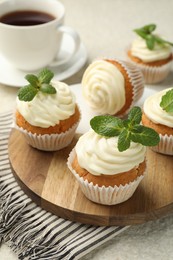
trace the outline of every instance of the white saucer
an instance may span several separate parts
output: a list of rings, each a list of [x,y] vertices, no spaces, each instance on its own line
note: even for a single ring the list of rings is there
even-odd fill
[[[85,47],[83,43],[81,43],[79,50],[71,60],[63,65],[59,65],[58,67],[54,68],[50,68],[54,73],[54,78],[61,81],[71,76],[80,70],[84,65],[87,59],[87,52]],[[27,82],[24,78],[26,74],[30,73],[37,74],[38,71],[28,72],[19,70],[14,67],[0,55],[0,83],[8,86],[15,87],[21,87],[27,84]],[[72,41],[71,41],[69,36],[68,35],[64,35],[63,39],[62,50],[60,53],[58,58],[61,60],[65,59],[71,50],[73,46]]]

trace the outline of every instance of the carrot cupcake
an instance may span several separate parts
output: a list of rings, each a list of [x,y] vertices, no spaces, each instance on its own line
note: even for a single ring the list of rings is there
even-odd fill
[[[90,121],[92,129],[80,137],[75,147],[70,154],[68,160],[68,166],[71,171],[77,180],[83,192],[88,199],[97,203],[108,205],[113,205],[118,204],[127,200],[132,196],[139,184],[143,178],[146,171],[146,149],[145,145],[156,145],[159,141],[158,134],[153,130],[140,125],[138,124],[141,120],[142,113],[140,108],[134,107],[130,112],[128,118],[129,125],[126,124],[128,120],[122,120],[113,116],[96,116]],[[140,135],[145,132],[146,140],[141,140]]]
[[[16,110],[15,119],[16,128],[22,132],[30,145],[38,149],[50,151],[57,150],[61,149],[67,146],[72,140],[79,122],[80,118],[80,113],[77,105],[75,101],[75,98],[68,85],[62,82],[52,80],[54,74],[50,71],[45,69],[39,73],[38,77],[34,75],[27,75],[26,78],[30,84],[20,89],[17,98],[17,106]]]
[[[173,88],[170,88],[156,93],[145,100],[143,108],[142,122],[144,126],[150,127],[157,131],[160,137],[160,141],[158,145],[154,147],[152,147],[152,151],[153,150],[160,153],[171,155],[173,155]]]
[[[134,65],[127,62],[118,60],[103,59],[99,59],[91,63],[88,67],[84,73],[82,80],[82,93],[85,100],[89,107],[97,114],[103,114],[116,115],[121,117],[127,114],[130,109],[138,99],[142,96],[144,88],[144,84],[143,77],[141,71],[134,66]]]
[[[141,28],[133,30],[139,35],[132,43],[128,52],[128,59],[139,67],[144,75],[145,83],[151,84],[160,82],[165,79],[168,75],[171,69],[172,63],[172,49],[171,47],[173,44],[169,42],[164,40],[158,35],[153,33],[156,28],[156,24],[151,24]]]

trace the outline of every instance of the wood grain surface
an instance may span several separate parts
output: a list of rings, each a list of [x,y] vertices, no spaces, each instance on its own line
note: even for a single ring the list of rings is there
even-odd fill
[[[173,213],[173,157],[163,155],[153,152],[149,148],[147,151],[147,173],[134,194],[128,201],[114,206],[106,206],[97,204],[88,200],[81,191],[77,182],[67,167],[66,163],[69,154],[80,135],[76,135],[71,145],[63,150],[55,152],[48,152],[40,151],[29,146],[26,142],[22,134],[13,128],[9,140],[9,157],[15,177],[19,184],[27,195],[35,202],[43,208],[63,218],[87,224],[108,226],[115,225],[126,225],[139,224],[151,220],[155,220]]]

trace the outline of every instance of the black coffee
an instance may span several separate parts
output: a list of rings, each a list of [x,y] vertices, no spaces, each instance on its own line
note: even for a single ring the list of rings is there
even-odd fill
[[[47,13],[36,11],[30,10],[26,10],[28,11],[17,11],[8,13],[0,17],[0,22],[6,24],[20,26],[25,26],[38,25],[46,23],[51,21],[55,19],[56,18]]]

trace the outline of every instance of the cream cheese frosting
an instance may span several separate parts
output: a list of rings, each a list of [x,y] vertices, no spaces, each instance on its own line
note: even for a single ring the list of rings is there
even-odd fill
[[[34,98],[34,99],[29,102],[20,101],[17,96],[17,109],[20,113],[25,119],[28,122],[32,125],[44,128],[47,128],[51,126],[54,126],[59,123],[60,120],[64,120],[68,118],[75,113],[75,97],[71,91],[68,85],[62,82],[52,80],[51,83],[56,89],[56,94],[47,94],[40,91],[37,94]]]
[[[86,70],[83,76],[82,83],[82,92],[83,96],[90,107],[96,112],[100,114],[108,114],[113,115],[117,113],[124,105],[126,100],[125,99],[125,84],[124,77],[120,71],[111,63],[104,60],[97,60],[90,64]]]
[[[160,107],[160,103],[163,95],[166,94],[167,91],[171,89],[172,88],[170,88],[162,91],[158,92],[153,95],[149,97],[145,100],[143,108],[144,112],[149,119],[153,122],[157,124],[162,124],[169,127],[173,128],[173,113],[169,113],[164,110]]]
[[[147,47],[146,42],[143,38],[139,37],[138,37],[132,42],[131,49],[131,54],[136,57],[140,59],[144,62],[152,62],[165,59],[169,57],[171,54],[171,46],[167,44],[162,45],[157,43],[156,42],[153,50],[149,50]]]
[[[118,137],[114,137],[108,138],[101,136],[96,133],[91,129],[89,131],[80,137],[76,145],[75,149],[80,167],[84,168],[89,172],[94,175],[114,175],[123,172],[128,171],[139,165],[145,159],[146,147],[142,145],[137,143],[131,142],[130,148],[123,152],[119,152],[117,145],[118,141]]]

